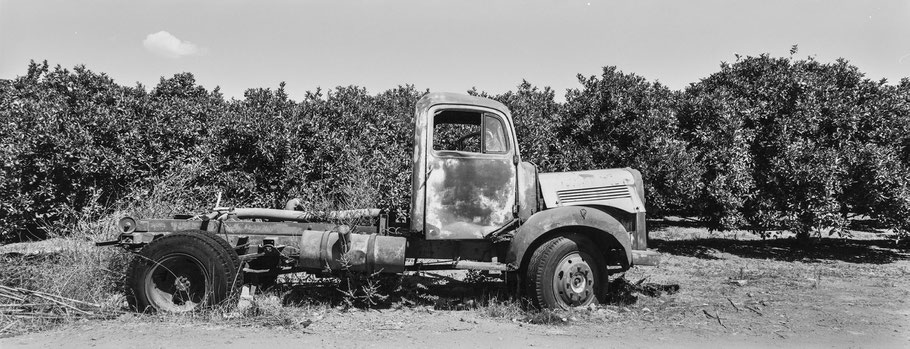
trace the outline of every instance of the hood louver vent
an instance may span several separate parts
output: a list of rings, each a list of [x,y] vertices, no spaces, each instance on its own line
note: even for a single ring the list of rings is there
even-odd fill
[[[589,188],[569,189],[557,191],[558,204],[566,204],[584,202],[610,200],[629,198],[631,197],[628,187],[623,185],[616,185],[612,186],[596,187]]]

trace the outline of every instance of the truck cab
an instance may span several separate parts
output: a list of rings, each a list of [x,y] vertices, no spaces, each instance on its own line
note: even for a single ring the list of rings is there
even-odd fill
[[[480,256],[460,255],[456,258],[488,260],[493,256],[523,277],[523,281],[530,284],[545,282],[535,279],[558,277],[560,268],[569,268],[572,263],[596,277],[572,279],[576,288],[555,287],[555,293],[548,289],[542,295],[537,284],[529,292],[538,294],[536,303],[562,307],[582,305],[594,300],[589,295],[577,294],[579,290],[596,294],[609,273],[623,271],[634,265],[652,265],[657,263],[658,254],[647,250],[644,190],[640,172],[633,169],[608,169],[558,173],[539,173],[535,165],[522,161],[511,113],[503,104],[490,99],[451,93],[432,93],[423,97],[416,105],[410,230],[430,241],[452,240],[458,248],[477,240],[506,245]],[[534,253],[548,249],[576,249],[577,262],[570,257],[544,265]],[[574,299],[558,299],[560,293],[565,297],[573,293]],[[528,268],[542,268],[539,273]]]

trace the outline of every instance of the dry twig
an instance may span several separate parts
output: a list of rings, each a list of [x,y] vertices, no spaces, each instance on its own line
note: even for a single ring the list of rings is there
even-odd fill
[[[703,309],[704,314],[709,318],[716,319],[718,323],[719,324],[726,329],[728,328],[723,324],[719,315],[720,314],[716,312],[716,315],[714,315],[710,314],[707,310]]]
[[[728,297],[727,298],[726,298],[728,301],[730,303],[737,312],[739,312],[741,311],[732,300]]]

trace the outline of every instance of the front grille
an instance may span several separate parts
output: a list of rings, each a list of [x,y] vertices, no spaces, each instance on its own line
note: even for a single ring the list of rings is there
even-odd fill
[[[627,186],[623,185],[615,185],[613,186],[596,187],[562,190],[557,192],[558,203],[561,204],[596,201],[630,198],[630,192]]]

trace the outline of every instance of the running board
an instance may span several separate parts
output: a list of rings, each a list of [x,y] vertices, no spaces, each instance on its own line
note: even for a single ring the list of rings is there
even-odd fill
[[[426,271],[437,270],[476,270],[499,271],[513,271],[508,264],[493,262],[482,262],[476,261],[457,260],[453,261],[424,263],[418,262],[411,265],[407,265],[404,267],[408,270],[422,270]]]

